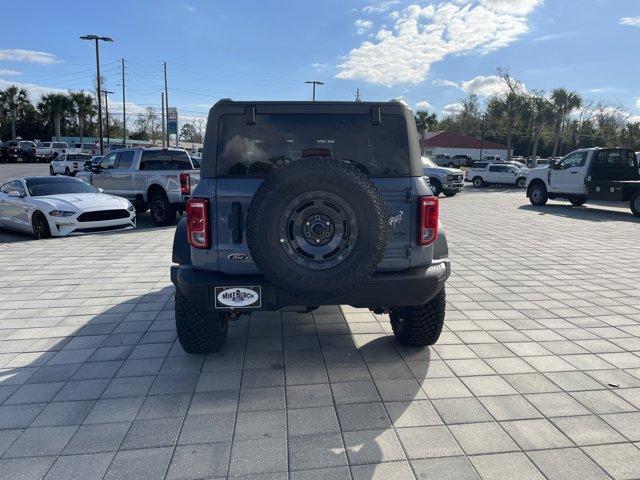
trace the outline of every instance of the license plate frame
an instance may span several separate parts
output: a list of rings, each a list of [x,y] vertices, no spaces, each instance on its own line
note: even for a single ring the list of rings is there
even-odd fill
[[[230,286],[215,286],[213,290],[214,296],[214,309],[219,310],[254,309],[258,309],[262,307],[262,297],[261,286],[257,285],[234,285]]]

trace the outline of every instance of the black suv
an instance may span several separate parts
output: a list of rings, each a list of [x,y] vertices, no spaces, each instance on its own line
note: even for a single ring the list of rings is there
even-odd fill
[[[175,232],[171,278],[176,287],[175,314],[178,338],[187,353],[217,352],[225,342],[229,322],[254,311],[284,311],[309,312],[321,305],[349,305],[389,314],[394,334],[403,345],[423,346],[435,343],[441,333],[445,312],[445,282],[450,274],[447,241],[439,221],[438,201],[430,189],[427,177],[423,176],[417,132],[412,111],[402,102],[375,103],[355,102],[237,102],[222,99],[210,110],[201,165],[201,179],[187,206],[187,218],[180,222]]]

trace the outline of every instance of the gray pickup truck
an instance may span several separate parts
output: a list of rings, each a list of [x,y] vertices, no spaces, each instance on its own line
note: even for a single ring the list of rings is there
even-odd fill
[[[121,196],[130,200],[139,214],[150,209],[152,221],[160,227],[175,224],[176,214],[184,211],[186,203],[199,180],[199,171],[195,169],[186,151],[178,148],[152,148],[136,148],[124,149],[109,153],[98,164],[93,164],[89,160],[85,165],[86,171],[77,173],[78,178],[109,194]]]

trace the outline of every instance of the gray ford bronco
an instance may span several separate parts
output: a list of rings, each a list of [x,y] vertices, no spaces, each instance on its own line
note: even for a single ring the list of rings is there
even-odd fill
[[[394,334],[400,343],[410,346],[429,346],[437,341],[443,327],[445,312],[445,282],[450,274],[447,241],[439,221],[438,201],[431,191],[428,178],[424,177],[416,128],[411,110],[403,102],[239,102],[221,99],[209,112],[201,166],[201,179],[187,205],[187,217],[178,224],[175,232],[171,278],[176,288],[175,315],[178,339],[186,352],[195,354],[220,351],[226,339],[229,322],[256,311],[284,311],[309,312],[321,305],[349,305],[389,314]]]

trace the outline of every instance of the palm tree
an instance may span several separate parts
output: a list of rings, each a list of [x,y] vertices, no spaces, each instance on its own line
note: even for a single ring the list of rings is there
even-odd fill
[[[24,111],[29,105],[28,93],[25,89],[12,85],[5,90],[0,92],[0,104],[3,110],[8,111],[11,125],[11,131],[12,139],[16,140],[16,122],[18,113]]]
[[[513,136],[513,132],[515,125],[523,111],[526,103],[526,98],[524,94],[516,91],[510,91],[501,95],[494,96],[490,101],[487,108],[490,117],[504,119],[506,126],[507,160],[511,160],[512,154]]]
[[[81,90],[76,92],[70,91],[69,95],[72,105],[73,112],[77,116],[78,124],[78,131],[81,145],[83,142],[83,138],[86,119],[95,114],[96,108],[93,96],[90,95]]]
[[[55,136],[57,141],[60,141],[61,131],[61,121],[63,114],[71,109],[71,101],[67,95],[59,93],[50,93],[52,94],[43,95],[41,101],[38,105],[38,109],[44,114],[49,115],[53,118]]]
[[[415,120],[418,132],[423,135],[426,131],[431,130],[436,127],[437,123],[437,117],[435,113],[429,114],[429,112],[425,110],[420,110],[415,113]]]
[[[529,98],[529,106],[531,113],[531,117],[533,134],[533,138],[531,150],[531,158],[534,168],[537,164],[537,153],[540,137],[542,132],[545,127],[552,124],[554,120],[554,105],[545,97],[543,92],[536,92]]]
[[[558,150],[562,125],[567,115],[573,110],[580,107],[582,104],[582,98],[578,92],[568,91],[563,88],[553,89],[551,95],[551,99],[555,112],[554,145],[553,154],[554,158],[558,152]]]

